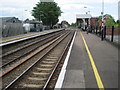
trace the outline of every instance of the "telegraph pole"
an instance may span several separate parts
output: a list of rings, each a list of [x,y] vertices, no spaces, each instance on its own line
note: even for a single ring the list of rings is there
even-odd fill
[[[104,16],[103,18],[104,12],[104,0],[102,0],[102,13],[101,11],[102,17],[102,26],[104,26]]]
[[[101,40],[103,40],[104,27],[104,16],[103,18],[104,12],[104,0],[102,0],[102,13],[101,11],[102,19],[102,25],[101,32],[102,36],[101,34]]]

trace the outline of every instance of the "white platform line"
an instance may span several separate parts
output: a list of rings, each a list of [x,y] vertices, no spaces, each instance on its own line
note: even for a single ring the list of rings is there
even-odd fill
[[[46,33],[42,34],[40,34],[28,37],[15,40],[10,41],[0,44],[0,46],[2,46],[10,44],[24,40],[36,37],[41,35],[45,35]]]
[[[76,35],[76,31],[75,33],[72,41],[68,52],[64,63],[59,76],[57,82],[55,86],[55,89],[53,90],[58,89],[62,88],[63,81],[65,76],[66,70],[66,69],[70,55],[73,45]]]
[[[9,41],[2,43],[0,43],[0,47],[6,45],[18,42],[24,40],[36,37],[43,35],[50,34],[48,33],[56,32],[64,29],[57,29],[59,30],[54,30],[44,33],[43,34],[44,30],[42,33],[36,35],[30,36],[23,38],[22,38],[15,40]]]

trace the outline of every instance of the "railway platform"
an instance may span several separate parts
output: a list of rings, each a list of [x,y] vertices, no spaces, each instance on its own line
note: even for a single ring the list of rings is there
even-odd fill
[[[72,43],[64,64],[62,70],[60,74],[57,82],[55,88],[62,88],[62,90],[67,89],[77,88],[80,89],[82,88],[83,90],[86,88],[103,88],[102,90],[104,90],[104,88],[107,88],[114,90],[118,90],[118,51],[119,49],[106,41],[101,41],[101,39],[97,36],[93,34],[88,34],[79,30],[76,30],[76,35],[74,39],[73,46]]]
[[[2,40],[0,42],[0,46],[8,45],[9,44],[17,42],[28,39],[36,37],[47,34],[54,32],[56,32],[60,30],[63,30],[63,28],[59,29],[49,30],[45,30],[41,32],[30,32],[26,34],[22,34],[14,36],[6,37],[2,38]]]

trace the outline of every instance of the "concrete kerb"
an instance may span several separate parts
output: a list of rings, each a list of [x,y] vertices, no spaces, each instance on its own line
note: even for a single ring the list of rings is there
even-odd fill
[[[76,35],[76,31],[74,35],[74,36],[69,49],[64,63],[59,76],[55,86],[55,89],[53,90],[61,90],[64,79],[66,71],[66,69],[68,62],[69,58],[72,48]]]

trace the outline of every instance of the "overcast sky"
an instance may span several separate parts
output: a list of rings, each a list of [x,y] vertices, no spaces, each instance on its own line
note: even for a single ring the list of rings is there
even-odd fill
[[[85,14],[85,12],[90,11],[90,14],[94,17],[99,16],[101,14],[102,8],[102,0],[54,0],[61,8],[61,9],[63,12],[60,18],[59,17],[60,21],[65,20],[66,20],[70,23],[75,22],[76,18],[76,14]],[[22,20],[25,20],[27,18],[32,19],[33,17],[31,15],[31,11],[37,2],[39,2],[39,0],[0,0],[0,17],[2,16],[6,17],[5,16],[13,17],[13,16],[17,17]],[[120,0],[104,0],[104,7],[105,5],[104,11],[105,15],[106,13],[112,15],[115,19],[116,21],[118,18],[118,1],[120,1]],[[83,8],[86,7],[88,8]]]

